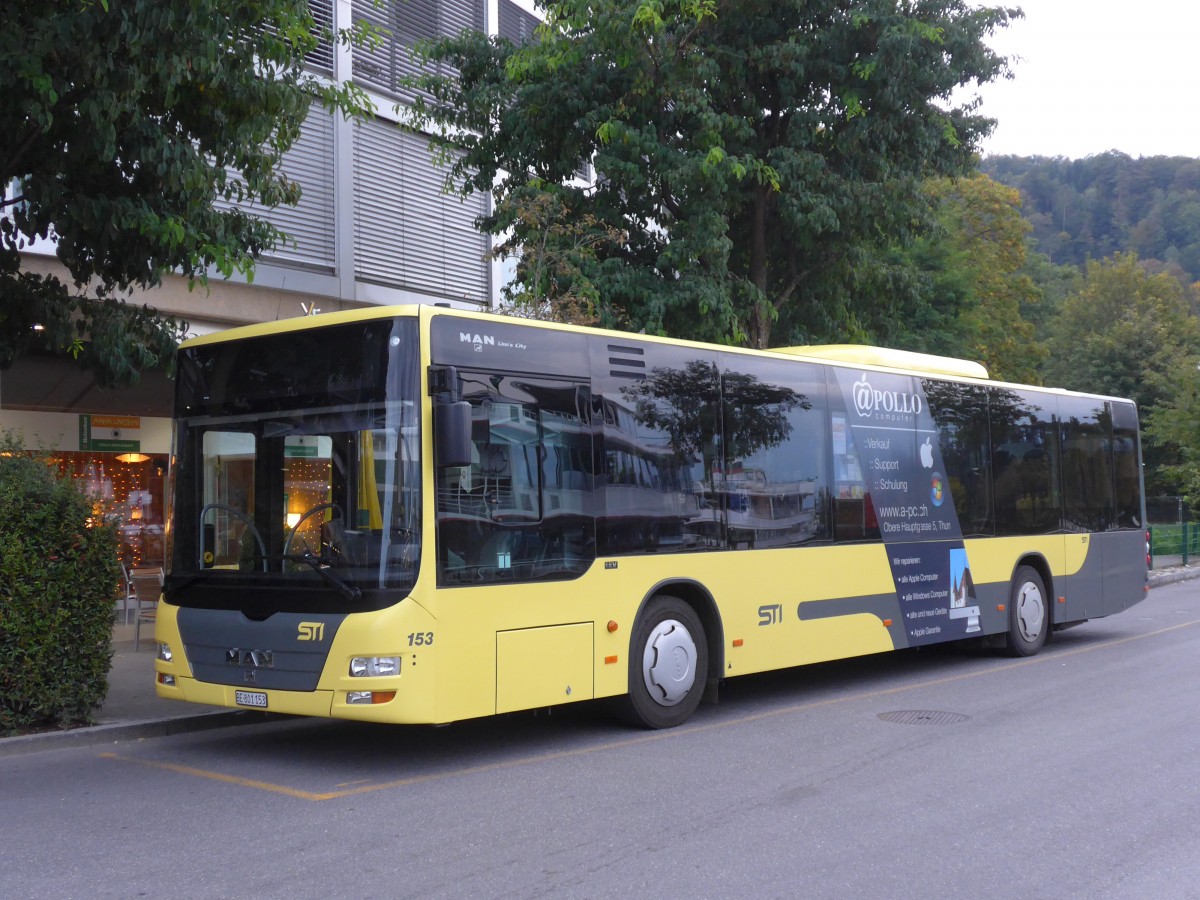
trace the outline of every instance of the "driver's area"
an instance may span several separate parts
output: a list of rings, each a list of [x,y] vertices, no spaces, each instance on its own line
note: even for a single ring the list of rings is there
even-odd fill
[[[199,517],[199,568],[219,574],[221,570],[322,585],[354,600],[361,589],[393,587],[414,582],[419,555],[419,463],[415,416],[381,409],[368,416],[362,410],[279,418],[207,430],[202,434],[199,460],[204,480]]]

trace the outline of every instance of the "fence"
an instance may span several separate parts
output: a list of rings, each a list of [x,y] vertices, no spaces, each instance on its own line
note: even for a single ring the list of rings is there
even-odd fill
[[[1153,568],[1184,565],[1200,562],[1200,524],[1185,522],[1177,524],[1157,524],[1150,527],[1150,549]]]

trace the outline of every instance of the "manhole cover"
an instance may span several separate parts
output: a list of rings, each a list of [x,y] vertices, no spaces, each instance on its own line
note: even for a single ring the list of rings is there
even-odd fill
[[[877,716],[882,720],[900,724],[923,725],[942,725],[957,724],[969,720],[970,716],[952,712],[924,710],[903,710],[881,713]]]

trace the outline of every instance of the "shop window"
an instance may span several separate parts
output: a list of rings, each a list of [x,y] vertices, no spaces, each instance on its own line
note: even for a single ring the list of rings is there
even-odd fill
[[[61,451],[50,456],[62,476],[71,478],[92,502],[94,522],[117,527],[121,561],[128,568],[144,566],[162,566],[164,562],[165,491],[167,455],[136,453],[125,454]]]

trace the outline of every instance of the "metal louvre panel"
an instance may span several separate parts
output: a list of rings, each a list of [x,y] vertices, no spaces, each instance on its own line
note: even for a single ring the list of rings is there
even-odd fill
[[[354,132],[354,183],[355,205],[354,222],[355,276],[368,280],[392,284],[399,283],[403,255],[402,240],[401,179],[403,168],[397,126],[377,119],[366,122],[356,122]]]
[[[381,120],[355,124],[355,274],[362,279],[436,295],[485,303],[488,298],[488,265],[483,258],[488,246],[487,238],[475,229],[473,220],[485,210],[486,197],[474,196],[464,203],[457,197],[442,193],[445,170],[433,165],[426,138]]]
[[[487,302],[490,265],[484,258],[489,249],[489,238],[478,231],[474,221],[487,212],[487,197],[477,193],[465,198],[455,195],[442,196],[444,239],[441,248],[451,288],[458,286],[458,291],[449,291],[452,295],[481,302]]]
[[[373,0],[353,0],[353,17],[356,22],[364,21],[384,31],[381,46],[354,48],[354,78],[361,84],[402,100],[412,100],[419,92],[401,84],[403,79],[421,73],[421,68],[412,60],[411,47],[422,39],[455,35],[465,28],[484,29],[484,10],[482,0],[381,0],[381,6],[376,6]],[[454,71],[451,67],[439,65],[435,71],[446,74]]]
[[[319,37],[319,43],[316,49],[306,57],[306,65],[316,71],[331,75],[333,71],[334,48],[331,40],[322,33],[327,30],[332,32],[333,26],[333,0],[307,0],[309,12],[314,20],[316,33]]]
[[[335,210],[333,116],[323,109],[314,107],[306,118],[300,138],[284,158],[282,172],[302,186],[302,196],[297,207],[281,206],[269,211],[265,217],[296,241],[275,248],[267,257],[276,261],[292,261],[333,270],[335,266],[335,245],[334,222]]]
[[[412,100],[417,92],[400,84],[404,78],[419,74],[421,70],[412,59],[411,46],[419,40],[437,36],[437,15],[436,0],[385,0],[378,6],[371,0],[356,0],[353,4],[353,17],[355,21],[366,21],[382,31],[382,40],[378,47],[363,46],[354,48],[354,79],[366,86],[398,98]]]
[[[433,164],[426,139],[408,132],[400,132],[405,161],[402,212],[408,250],[403,280],[407,285],[424,287],[440,294],[447,292],[446,250],[442,188],[445,176],[444,171]]]
[[[232,203],[221,200],[214,201],[214,208],[222,210],[238,208],[267,221],[286,233],[290,239],[263,255],[263,259],[276,263],[290,263],[317,267],[330,271],[335,269],[333,117],[321,108],[312,108],[305,121],[299,138],[283,159],[279,171],[301,185],[302,195],[296,207],[280,206],[268,209],[255,202]],[[230,169],[226,171],[230,180],[239,179],[237,171]]]
[[[480,0],[441,0],[439,7],[439,22],[441,34],[454,36],[464,29],[473,29],[479,31],[483,31],[485,27],[484,6]]]
[[[509,0],[498,0],[498,12],[497,31],[498,35],[507,39],[518,45],[526,43],[534,39],[534,32],[540,20],[535,16],[525,11]]]

